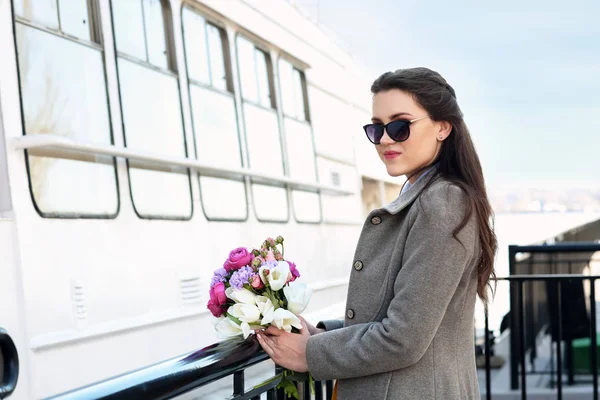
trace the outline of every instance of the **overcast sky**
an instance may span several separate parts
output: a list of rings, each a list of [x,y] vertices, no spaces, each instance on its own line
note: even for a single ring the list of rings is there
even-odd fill
[[[600,184],[600,0],[553,1],[488,1],[343,0],[297,0],[316,17],[317,7],[319,21],[334,30],[348,43],[354,56],[375,78],[385,71],[416,66],[425,66],[440,72],[455,89],[481,158],[488,184],[495,186],[500,184],[577,185]]]

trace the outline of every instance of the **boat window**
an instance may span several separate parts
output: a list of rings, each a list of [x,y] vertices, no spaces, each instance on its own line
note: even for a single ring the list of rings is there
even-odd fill
[[[272,70],[270,57],[249,40],[238,34],[236,41],[239,74],[242,92],[243,104],[243,118],[245,126],[246,141],[250,168],[266,174],[284,176],[283,151],[280,135],[279,122],[272,93]],[[251,190],[256,217],[262,221],[271,221],[286,222],[289,217],[286,188],[281,186],[269,186],[253,181]]]
[[[95,2],[81,1],[22,1],[15,1],[16,21],[16,37],[25,134],[49,134],[63,136],[77,141],[105,145],[112,145],[112,136],[102,48],[97,39],[90,34],[100,26],[88,27],[97,20],[88,17],[93,14]],[[114,159],[110,157],[89,157],[76,154],[30,149],[27,153],[27,164],[32,197],[36,208],[41,215],[47,217],[94,217],[105,218],[115,216],[119,207],[117,179]]]
[[[117,60],[125,143],[129,149],[182,158],[187,156],[181,106],[178,77],[168,61],[168,55],[170,10],[166,1],[152,0],[112,0],[114,17],[118,54]],[[130,190],[134,207],[140,218],[189,219],[192,214],[191,192],[189,170],[183,169],[158,170],[129,160],[128,165]]]
[[[230,75],[226,67],[230,62],[225,58],[228,52],[225,32],[220,28],[211,24],[193,9],[184,6],[182,14],[192,116],[197,159],[208,164],[228,168],[241,168],[242,164],[236,109],[234,96],[228,84]],[[246,192],[244,181],[200,176],[199,181],[202,207],[207,218],[213,220],[245,220],[248,214]]]
[[[290,177],[309,182],[317,182],[317,175],[315,153],[312,128],[306,114],[305,87],[305,81],[301,72],[285,59],[280,58],[278,63],[279,71],[279,82],[283,107],[285,135],[289,170]],[[300,222],[321,222],[321,210],[319,194],[315,192],[292,190],[292,201],[295,218]]]

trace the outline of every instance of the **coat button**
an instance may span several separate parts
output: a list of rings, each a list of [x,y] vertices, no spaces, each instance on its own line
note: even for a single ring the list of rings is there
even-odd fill
[[[363,264],[360,260],[357,260],[354,264],[354,269],[358,271],[362,270],[364,265]]]
[[[349,319],[353,319],[354,317],[354,311],[352,309],[348,309],[346,313],[346,315]]]
[[[373,225],[377,225],[381,223],[382,221],[381,217],[377,216],[375,216],[371,218],[371,222]]]

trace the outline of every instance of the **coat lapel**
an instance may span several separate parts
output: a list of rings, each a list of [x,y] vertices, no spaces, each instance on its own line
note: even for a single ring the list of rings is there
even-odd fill
[[[384,210],[393,215],[397,214],[404,209],[413,202],[414,202],[424,189],[431,179],[435,178],[437,171],[437,167],[433,170],[424,177],[417,182],[393,201],[389,204],[383,207],[383,211]]]

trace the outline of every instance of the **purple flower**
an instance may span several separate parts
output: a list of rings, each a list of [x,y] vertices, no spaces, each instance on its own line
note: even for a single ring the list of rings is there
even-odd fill
[[[238,289],[242,289],[245,284],[249,284],[252,279],[256,275],[251,267],[245,266],[234,272],[230,278],[229,282],[232,288]]]
[[[215,271],[213,276],[211,280],[210,287],[211,288],[216,284],[220,282],[226,282],[226,277],[229,273],[225,268],[221,267]]]
[[[290,281],[295,281],[299,276],[300,278],[300,274],[296,267],[295,263],[288,261],[288,263],[290,266],[290,275],[291,273]]]

